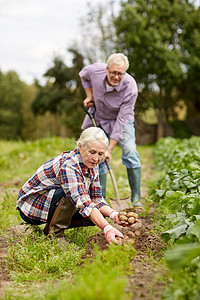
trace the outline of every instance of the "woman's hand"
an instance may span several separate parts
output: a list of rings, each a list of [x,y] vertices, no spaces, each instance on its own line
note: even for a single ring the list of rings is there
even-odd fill
[[[119,218],[119,213],[116,211],[112,211],[110,214],[110,219],[114,220],[116,223],[124,227],[131,227],[131,224],[127,223],[129,222],[121,221]],[[137,219],[136,222],[138,221]]]
[[[124,238],[123,234],[119,231],[111,226],[111,225],[108,224],[104,226],[103,230],[105,234],[105,237],[109,244],[111,244],[111,242],[114,242],[116,244],[120,244],[120,242],[115,238],[117,237]]]
[[[109,216],[110,218],[111,219],[115,221],[115,222],[119,224],[120,223],[119,216],[119,212],[115,211],[112,211]]]

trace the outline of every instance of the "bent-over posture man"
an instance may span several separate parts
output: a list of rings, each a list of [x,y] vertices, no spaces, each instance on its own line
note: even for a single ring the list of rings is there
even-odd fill
[[[112,152],[118,141],[122,149],[122,163],[126,166],[131,193],[131,199],[134,207],[142,208],[140,191],[141,173],[141,166],[139,156],[136,147],[134,121],[134,108],[138,93],[137,85],[133,77],[126,72],[129,66],[128,58],[122,53],[111,54],[107,61],[107,64],[101,63],[94,63],[83,68],[79,74],[86,93],[86,98],[83,105],[91,111],[93,110],[92,105],[96,107],[95,117],[97,125],[105,131],[109,137],[109,146],[105,153],[105,157],[112,158]],[[105,199],[106,197],[106,175],[107,171],[105,163],[100,163],[99,167],[100,177],[100,181],[102,188],[102,193]],[[89,118],[87,114],[82,125],[82,129],[92,126],[91,120]]]

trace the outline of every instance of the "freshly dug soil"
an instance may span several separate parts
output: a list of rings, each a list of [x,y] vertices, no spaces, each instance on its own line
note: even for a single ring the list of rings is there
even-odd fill
[[[132,274],[127,276],[129,280],[130,284],[127,292],[133,292],[133,300],[142,299],[149,300],[160,299],[165,286],[159,279],[158,274],[160,277],[165,270],[157,267],[156,261],[162,257],[163,250],[165,249],[165,245],[162,241],[158,232],[155,234],[154,225],[155,211],[154,206],[152,206],[148,215],[139,217],[138,221],[130,227],[124,227],[120,226],[115,223],[113,226],[122,232],[124,236],[123,244],[131,243],[137,251],[137,256],[130,261],[130,269],[132,270]],[[0,299],[3,299],[4,289],[12,283],[9,277],[9,273],[6,267],[5,259],[10,242],[11,236],[15,241],[19,240],[25,229],[22,225],[18,225],[18,226],[10,228],[6,231],[4,235],[0,237]],[[107,249],[110,246],[106,240],[103,232],[99,232],[95,235],[90,237],[87,248],[82,258],[94,257],[94,243],[98,245],[101,250]]]
[[[151,300],[155,299],[156,300],[162,298],[162,293],[165,288],[165,284],[159,278],[164,275],[165,269],[157,266],[159,265],[157,262],[162,256],[165,249],[165,243],[161,240],[159,232],[155,233],[155,224],[154,226],[155,210],[153,204],[150,209],[150,213],[148,215],[139,217],[139,221],[130,227],[124,227],[114,224],[112,225],[124,234],[124,238],[122,241],[123,245],[130,243],[137,251],[136,257],[131,260],[130,265],[130,269],[132,270],[132,274],[127,276],[130,284],[127,292],[131,292],[134,300],[140,299]],[[98,245],[99,249],[104,250],[110,246],[106,240],[103,232],[100,232],[90,238],[88,246],[83,256],[83,258],[93,257],[94,243]]]

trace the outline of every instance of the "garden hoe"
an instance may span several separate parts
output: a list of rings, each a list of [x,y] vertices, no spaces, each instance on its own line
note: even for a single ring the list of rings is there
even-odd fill
[[[120,199],[119,196],[118,188],[116,182],[112,168],[108,158],[105,159],[105,160],[110,176],[114,187],[115,195],[116,199],[109,198],[109,201],[112,208],[117,211],[121,211],[125,209],[133,207],[132,206],[131,199],[129,198]],[[95,104],[94,106],[94,110],[92,113],[88,111],[84,105],[83,104],[83,108],[90,118],[94,127],[97,127],[95,118],[94,116],[96,109]]]

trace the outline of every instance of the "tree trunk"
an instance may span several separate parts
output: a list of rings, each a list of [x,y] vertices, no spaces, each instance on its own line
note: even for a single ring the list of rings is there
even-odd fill
[[[164,127],[165,113],[163,108],[159,108],[158,115],[157,133],[157,140],[163,137],[164,137]]]
[[[164,137],[164,126],[166,119],[165,109],[164,108],[162,104],[162,90],[160,87],[160,97],[158,113],[158,117],[157,132],[157,140],[163,137]]]

